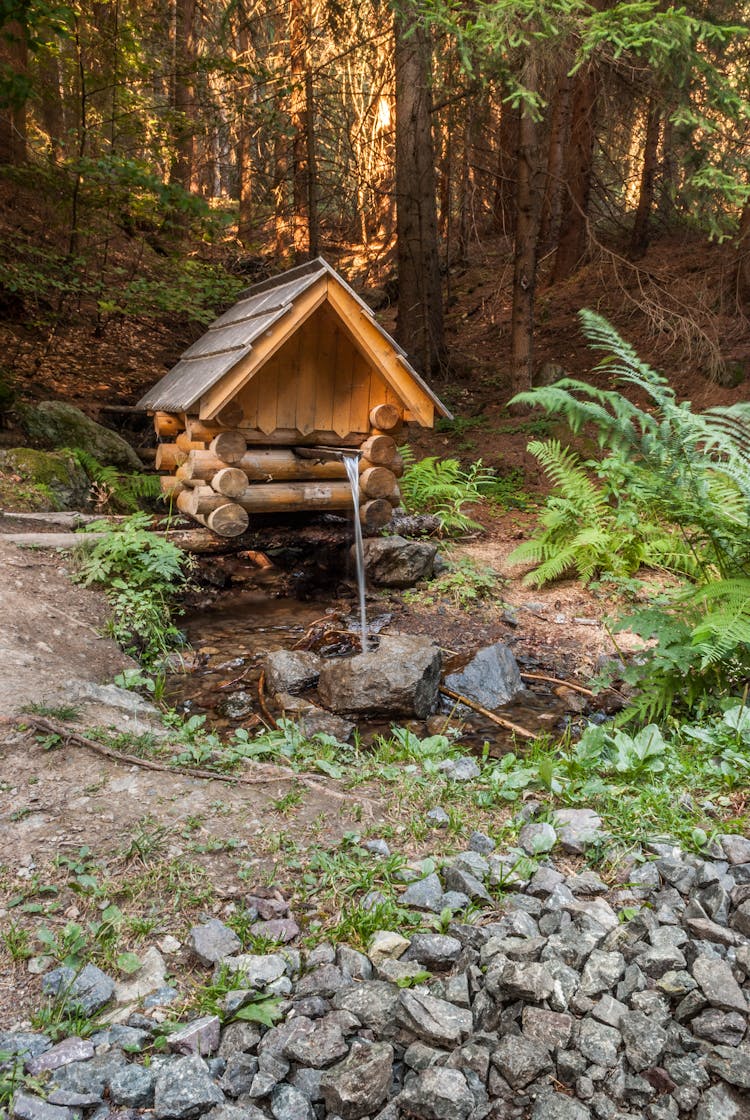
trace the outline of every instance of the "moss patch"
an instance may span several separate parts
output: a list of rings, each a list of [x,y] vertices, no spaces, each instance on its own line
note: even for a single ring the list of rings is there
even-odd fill
[[[60,452],[46,452],[28,448],[14,448],[0,451],[0,507],[7,510],[26,511],[51,511],[87,508],[89,497],[90,484],[86,473],[70,455]]]

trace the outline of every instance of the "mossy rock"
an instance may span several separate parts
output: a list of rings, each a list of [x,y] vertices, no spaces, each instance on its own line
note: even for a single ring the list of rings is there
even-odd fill
[[[63,452],[49,452],[26,448],[0,449],[0,508],[7,510],[24,511],[51,511],[85,509],[89,503],[90,481],[86,473],[72,456]]]
[[[84,450],[105,466],[110,465],[126,471],[143,471],[143,465],[130,445],[117,434],[92,420],[72,405],[58,401],[45,401],[36,406],[22,409],[21,422],[30,439],[45,447],[56,448],[76,448]]]

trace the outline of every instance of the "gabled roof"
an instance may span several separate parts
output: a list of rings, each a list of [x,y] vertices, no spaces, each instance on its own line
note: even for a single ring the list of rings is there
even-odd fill
[[[319,257],[252,286],[241,294],[236,304],[212,323],[203,336],[185,351],[178,362],[138,403],[137,407],[150,411],[187,412],[241,362],[247,368],[243,383],[250,379],[263,362],[253,367],[253,349],[263,340],[262,352],[268,353],[267,340],[277,334],[282,342],[294,325],[295,306],[310,302],[300,298],[319,284],[322,296],[340,316],[344,305],[354,302],[363,319],[362,325],[371,337],[373,329],[387,345],[400,368],[396,376],[383,363],[384,351],[362,345],[377,368],[407,405],[413,405],[405,388],[404,374],[428,397],[441,415],[450,416],[449,412],[410,364],[405,352],[377,322],[371,309],[323,258]],[[358,325],[349,318],[345,325],[356,343],[364,344]],[[333,299],[334,291],[341,298]]]

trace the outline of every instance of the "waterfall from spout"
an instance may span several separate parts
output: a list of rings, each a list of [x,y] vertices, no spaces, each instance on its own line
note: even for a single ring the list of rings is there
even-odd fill
[[[361,632],[361,649],[363,654],[368,651],[367,628],[365,594],[364,550],[362,528],[359,515],[359,452],[351,452],[342,454],[343,460],[352,492],[354,519],[355,545]]]

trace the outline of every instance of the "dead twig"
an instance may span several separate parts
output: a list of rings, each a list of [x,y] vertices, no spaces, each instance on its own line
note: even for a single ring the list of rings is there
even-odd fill
[[[57,735],[67,744],[71,743],[91,750],[117,763],[170,774],[176,777],[181,776],[211,781],[219,781],[233,784],[250,785],[268,784],[281,781],[292,781],[302,783],[312,790],[342,801],[352,801],[352,792],[341,793],[326,786],[303,774],[286,767],[267,764],[268,774],[250,776],[229,774],[185,766],[175,767],[167,764],[118,751],[83,735],[75,729],[45,718],[34,716],[24,716],[15,722],[20,729],[34,728],[47,733]],[[372,798],[362,797],[362,801],[372,801]]]
[[[258,699],[261,712],[264,718],[273,730],[278,730],[279,725],[268,709],[265,699],[265,670],[261,670],[258,682]]]
[[[521,679],[539,681],[549,683],[567,688],[580,693],[586,696],[592,697],[596,694],[591,690],[578,684],[542,674],[520,672]]]
[[[470,708],[490,721],[527,739],[533,739],[537,737],[535,733],[509,720],[504,719],[467,697],[449,688],[440,687],[440,693]]]

